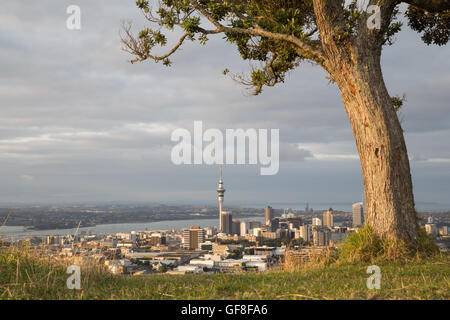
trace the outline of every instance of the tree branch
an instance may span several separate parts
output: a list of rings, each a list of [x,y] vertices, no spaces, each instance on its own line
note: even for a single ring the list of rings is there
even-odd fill
[[[218,33],[222,32],[232,34],[245,34],[253,36],[259,36],[277,40],[287,41],[297,46],[305,57],[314,61],[322,65],[326,59],[326,57],[322,49],[319,41],[314,41],[315,47],[307,43],[292,35],[271,32],[263,29],[258,25],[252,29],[248,29],[233,27],[227,27],[223,25],[215,19],[194,0],[190,0],[191,3],[195,9],[199,12],[215,26],[216,30],[209,30],[208,33]]]
[[[399,1],[399,3],[403,2],[408,4],[433,13],[437,13],[441,12],[445,10],[450,10],[450,1],[448,0],[406,0],[402,1]]]
[[[142,43],[131,34],[131,23],[127,26],[123,25],[123,29],[125,32],[126,37],[121,37],[121,42],[126,46],[122,49],[125,51],[136,56],[137,58],[130,60],[131,64],[139,61],[143,61],[149,58],[158,61],[165,60],[174,53],[175,53],[177,49],[181,46],[186,38],[192,33],[186,32],[181,36],[176,44],[172,48],[172,49],[165,54],[160,56],[151,55],[150,53],[143,50]]]

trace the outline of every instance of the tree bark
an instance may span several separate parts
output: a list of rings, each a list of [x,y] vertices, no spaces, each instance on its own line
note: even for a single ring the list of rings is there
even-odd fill
[[[401,239],[411,244],[416,243],[418,232],[418,225],[415,207],[408,155],[402,129],[392,102],[385,85],[382,74],[380,62],[380,55],[376,52],[358,47],[350,53],[351,59],[342,61],[340,66],[331,74],[342,92],[342,99],[351,124],[360,158],[365,191],[366,208],[365,217],[366,224],[372,227],[377,236],[387,239]]]
[[[365,223],[373,228],[375,235],[384,239],[401,240],[416,246],[419,228],[415,207],[408,155],[401,126],[383,79],[380,60],[385,33],[390,23],[397,2],[392,0],[381,0],[375,3],[381,7],[381,30],[371,30],[366,27],[366,16],[362,15],[356,37],[343,37],[346,20],[344,16],[343,1],[332,1],[314,0],[314,10],[324,52],[326,59],[323,66],[330,74],[339,87],[347,114],[351,124],[360,158],[366,202]]]

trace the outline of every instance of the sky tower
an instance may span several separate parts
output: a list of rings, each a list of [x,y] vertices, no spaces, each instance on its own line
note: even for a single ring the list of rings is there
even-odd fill
[[[224,194],[226,190],[223,187],[222,171],[222,167],[220,164],[220,173],[219,184],[217,189],[219,206],[219,218],[220,228],[220,232],[221,232],[225,231],[223,229],[222,220],[223,204]]]

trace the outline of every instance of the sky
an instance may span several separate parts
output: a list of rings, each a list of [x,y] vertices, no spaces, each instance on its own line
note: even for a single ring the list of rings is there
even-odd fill
[[[280,168],[277,175],[260,176],[259,165],[228,165],[224,167],[225,204],[248,205],[315,203],[340,204],[361,201],[363,189],[360,165],[351,128],[336,85],[329,84],[325,73],[320,67],[305,63],[289,74],[284,84],[265,89],[260,96],[251,96],[244,87],[222,73],[225,68],[237,73],[249,71],[248,63],[241,60],[235,47],[224,42],[221,36],[212,37],[206,46],[189,42],[172,58],[173,66],[168,68],[150,61],[130,65],[131,55],[121,50],[120,33],[122,21],[133,21],[135,31],[147,24],[132,0],[60,0],[20,1],[2,1],[0,8],[0,204],[136,202],[215,204],[219,167],[212,165],[174,165],[169,155],[175,143],[170,140],[172,131],[178,128],[192,129],[195,120],[201,120],[206,128],[228,129],[243,128],[280,129]],[[447,206],[450,187],[450,82],[449,47],[427,46],[405,25],[393,45],[384,49],[382,59],[383,75],[391,95],[407,96],[400,116],[409,153],[416,201],[426,208],[434,205]],[[81,30],[68,30],[66,8],[73,3],[81,7]],[[173,44],[178,33],[171,33],[168,40]]]

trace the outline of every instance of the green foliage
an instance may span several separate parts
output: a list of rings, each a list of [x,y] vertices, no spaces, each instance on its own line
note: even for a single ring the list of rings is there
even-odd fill
[[[200,19],[199,17],[187,17],[187,18],[183,20],[182,25],[185,30],[186,31],[192,33],[198,32],[199,31]]]
[[[404,101],[406,101],[406,98],[404,94],[403,97],[396,96],[392,97],[391,96],[391,100],[393,104],[395,111],[399,111],[403,105]]]
[[[419,228],[418,235],[418,249],[419,247],[421,253],[426,256],[431,256],[435,255],[439,253],[439,249],[435,242],[433,241],[423,228]]]
[[[149,2],[146,0],[137,0],[136,3],[137,7],[147,12],[149,11]]]
[[[438,247],[429,237],[422,228],[419,227],[417,243],[406,243],[401,240],[381,239],[374,234],[373,230],[370,226],[366,225],[365,226],[348,236],[346,240],[339,249],[338,254],[338,260],[342,262],[361,262],[384,261],[426,259],[439,253]]]
[[[392,15],[391,21],[384,34],[384,42],[385,44],[392,45],[394,41],[393,39],[395,34],[396,34],[401,31],[401,27],[403,26],[403,22],[397,21],[398,20],[399,10],[395,8]]]
[[[347,39],[352,36],[355,36],[358,24],[363,13],[359,11],[357,7],[357,1],[353,0],[349,5],[344,11],[344,16],[343,20],[345,21],[344,28],[340,33],[341,38],[338,40],[342,41],[343,39]]]
[[[225,240],[223,239],[218,239],[218,243],[222,245],[231,244],[236,245],[251,246],[255,245],[255,242],[250,241],[246,239],[241,239],[235,240],[229,239]]]
[[[358,261],[368,262],[377,257],[379,257],[383,252],[384,245],[383,241],[375,236],[371,227],[365,225],[364,227],[353,233],[349,235],[343,244],[339,249],[339,259],[342,261],[351,261],[349,262]]]
[[[171,62],[167,58],[180,47],[185,38],[165,56],[153,56],[151,52],[155,46],[165,46],[167,42],[165,35],[161,34],[161,29],[173,30],[177,25],[186,33],[186,39],[199,42],[204,45],[208,40],[208,35],[222,33],[227,41],[235,46],[243,59],[261,64],[257,66],[253,65],[249,76],[231,76],[235,79],[252,89],[254,94],[259,94],[264,86],[272,86],[285,81],[286,74],[300,65],[302,61],[307,60],[321,64],[321,59],[311,53],[322,48],[321,38],[318,29],[312,0],[293,1],[289,0],[233,0],[227,1],[205,0],[165,0],[157,1],[137,0],[136,5],[151,23],[158,26],[159,30],[147,29],[140,32],[138,37],[139,41],[133,41],[133,37],[128,32],[128,39],[124,41],[130,52],[139,58],[131,62],[146,60],[150,58],[156,61],[163,60],[165,66],[170,66]],[[406,14],[409,26],[420,33],[425,43],[442,45],[448,42],[450,31],[450,10],[437,13],[430,13],[410,5]],[[354,0],[346,5],[342,2],[336,3],[332,24],[334,33],[333,38],[339,46],[346,47],[351,46],[365,27],[368,15]],[[397,6],[385,17],[380,30],[373,32],[374,39],[378,39],[381,44],[392,44],[394,35],[400,31],[402,24],[398,19],[399,11]],[[260,30],[275,35],[287,35],[300,41],[312,49],[307,49],[279,37],[257,35],[249,32]],[[211,20],[214,25],[211,29]]]
[[[449,40],[450,34],[450,10],[446,10],[440,13],[431,13],[410,5],[406,13],[407,18],[409,19],[408,24],[412,29],[422,34],[422,39],[427,45],[434,44],[441,46],[446,44]]]

